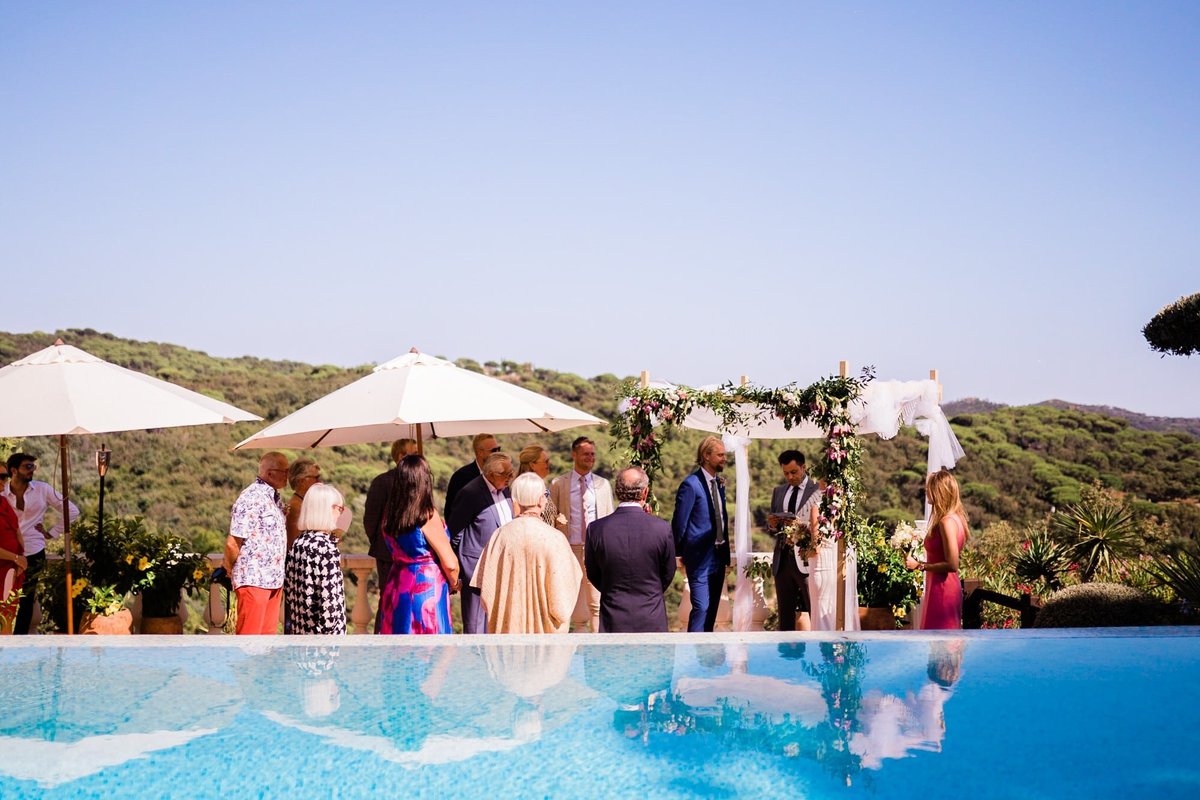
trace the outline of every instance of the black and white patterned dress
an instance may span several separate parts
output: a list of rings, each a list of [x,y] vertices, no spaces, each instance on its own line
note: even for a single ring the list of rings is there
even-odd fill
[[[328,531],[301,531],[288,555],[284,588],[291,624],[291,634],[346,634],[344,582],[338,545]]]

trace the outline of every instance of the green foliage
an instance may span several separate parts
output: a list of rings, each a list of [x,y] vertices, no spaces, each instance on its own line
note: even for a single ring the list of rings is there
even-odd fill
[[[1035,534],[1012,552],[1012,571],[1018,579],[1032,585],[1043,584],[1048,591],[1057,591],[1063,588],[1062,576],[1071,562],[1071,557],[1067,547],[1053,539],[1048,533],[1043,531]]]
[[[115,614],[123,608],[126,596],[111,585],[91,586],[90,591],[86,592],[86,598],[85,603],[89,611],[94,614],[106,616]]]
[[[1140,551],[1140,542],[1134,517],[1127,504],[1105,494],[1097,494],[1088,502],[1070,506],[1064,511],[1055,513],[1051,519],[1051,530],[1080,569],[1081,582],[1089,582],[1098,574],[1109,574],[1116,560],[1135,555]]]
[[[1119,584],[1097,582],[1080,584],[1066,588],[1052,595],[1038,612],[1035,628],[1048,628],[1112,627],[1161,625],[1169,620],[1168,610],[1161,602],[1139,590]]]
[[[1200,551],[1188,550],[1158,558],[1147,570],[1159,586],[1170,587],[1175,596],[1194,607],[1200,607]]]
[[[1185,355],[1189,356],[1200,351],[1200,292],[1182,298],[1160,310],[1142,330],[1144,337],[1153,349],[1164,354]]]
[[[858,593],[860,606],[890,608],[897,619],[918,602],[923,573],[908,569],[905,564],[906,552],[889,542],[887,529],[881,525],[868,523],[863,526],[856,543]]]

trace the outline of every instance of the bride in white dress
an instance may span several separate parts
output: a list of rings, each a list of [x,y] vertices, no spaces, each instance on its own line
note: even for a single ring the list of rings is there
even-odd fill
[[[810,557],[808,581],[811,626],[814,631],[836,631],[837,595],[837,541],[833,539],[821,539],[817,545],[815,554]],[[856,555],[853,546],[847,541],[845,576],[845,618],[844,631],[857,631],[861,629],[858,612],[857,569]],[[817,508],[820,492],[816,492],[799,512],[800,519],[810,518],[814,536],[819,536],[817,522],[818,515]]]

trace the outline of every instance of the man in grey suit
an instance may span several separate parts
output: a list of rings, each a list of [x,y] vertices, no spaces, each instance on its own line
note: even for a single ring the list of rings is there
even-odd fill
[[[649,481],[645,472],[638,467],[628,467],[616,476],[616,495],[619,505],[612,514],[596,520],[588,527],[585,548],[585,564],[588,580],[600,591],[599,632],[667,632],[668,626],[663,593],[672,582],[676,569],[674,541],[670,524],[644,511],[643,506],[648,494]]]
[[[496,530],[513,519],[511,495],[508,486],[514,476],[511,458],[501,453],[493,453],[486,458],[481,469],[482,474],[465,485],[456,497],[451,517],[447,521],[453,549],[459,558],[462,582],[461,601],[463,633],[487,633],[485,612],[481,604],[479,590],[469,585],[480,556]]]
[[[786,450],[777,457],[786,483],[774,488],[768,519],[768,527],[777,537],[771,566],[775,584],[780,631],[791,631],[797,629],[797,613],[800,630],[811,630],[809,597],[807,584],[808,572],[806,558],[779,533],[784,526],[795,522],[811,526],[819,496],[817,483],[807,478],[805,456],[797,450]]]

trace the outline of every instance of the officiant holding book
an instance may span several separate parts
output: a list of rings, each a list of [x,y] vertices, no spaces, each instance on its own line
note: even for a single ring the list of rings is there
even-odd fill
[[[811,630],[807,555],[817,523],[819,496],[817,482],[808,479],[804,455],[796,450],[786,450],[779,455],[778,459],[785,482],[774,489],[768,518],[768,529],[777,537],[771,566],[775,587],[780,631]]]

